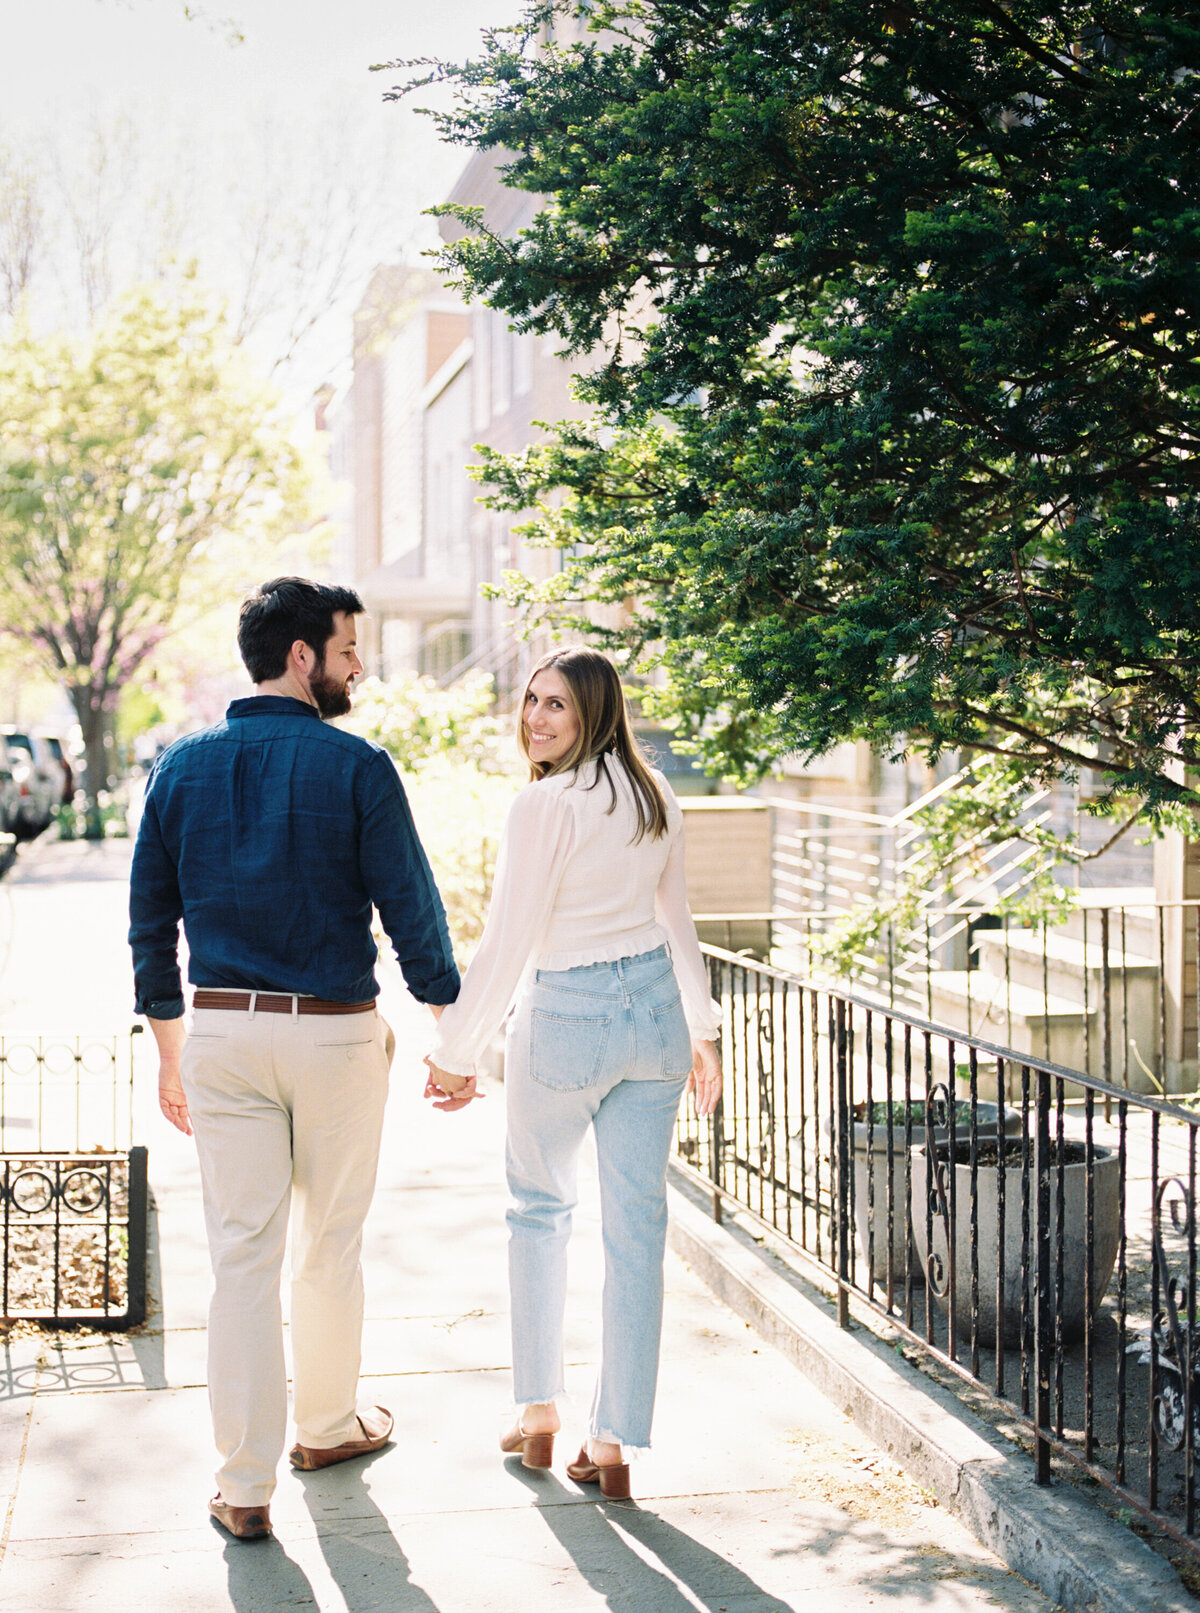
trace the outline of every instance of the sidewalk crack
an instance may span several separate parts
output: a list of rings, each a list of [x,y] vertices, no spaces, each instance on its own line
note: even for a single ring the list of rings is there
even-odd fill
[[[35,1368],[35,1377],[29,1400],[29,1404],[20,1452],[18,1457],[12,1490],[7,1502],[3,1530],[0,1536],[0,1566],[2,1566],[7,1553],[16,1503],[27,1453],[36,1401],[44,1367],[44,1359],[39,1359]]]

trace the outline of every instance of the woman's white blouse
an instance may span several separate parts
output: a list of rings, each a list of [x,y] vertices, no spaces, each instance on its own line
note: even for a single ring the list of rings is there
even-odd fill
[[[610,754],[577,770],[530,783],[518,793],[510,810],[497,858],[492,899],[484,932],[457,999],[440,1015],[430,1056],[434,1064],[450,1073],[468,1075],[495,1035],[528,968],[558,970],[640,954],[666,943],[670,950],[692,1039],[715,1039],[720,1027],[720,1007],[710,998],[706,969],[686,899],[682,812],[663,775],[654,773],[667,805],[667,834],[634,842],[637,822],[632,786],[623,765]]]

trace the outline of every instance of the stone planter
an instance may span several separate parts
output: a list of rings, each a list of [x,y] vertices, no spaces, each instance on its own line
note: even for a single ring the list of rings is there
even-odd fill
[[[1052,1307],[1062,1310],[1064,1340],[1073,1340],[1083,1333],[1085,1321],[1086,1166],[1083,1143],[1068,1143],[1063,1175],[1064,1207],[1063,1293],[1057,1293],[1058,1167],[1052,1163],[1050,1178],[1050,1278]],[[1119,1159],[1114,1149],[1094,1147],[1093,1316],[1098,1311],[1113,1271],[1119,1240]],[[978,1335],[981,1346],[995,1346],[998,1249],[998,1168],[995,1163],[977,1165],[979,1316]],[[1009,1139],[1006,1152],[1004,1250],[1004,1346],[1013,1347],[1020,1343],[1022,1224],[1022,1173],[1019,1142]],[[947,1209],[943,1216],[936,1190],[932,1220],[932,1253],[938,1264],[931,1277],[924,1205],[929,1187],[926,1150],[913,1149],[912,1232],[928,1287],[944,1313],[949,1310],[948,1175],[943,1177]],[[955,1164],[955,1323],[960,1337],[971,1337],[971,1168],[960,1144],[960,1161]],[[1030,1268],[1036,1266],[1036,1188],[1030,1159]],[[1029,1312],[1032,1318],[1034,1295],[1030,1277]],[[948,1174],[948,1161],[941,1161],[941,1170]]]
[[[886,1119],[868,1127],[864,1102],[853,1106],[854,1207],[858,1282],[865,1284],[869,1253],[873,1247],[871,1275],[877,1282],[886,1283],[889,1271],[888,1219],[888,1130]],[[892,1105],[892,1163],[891,1168],[893,1215],[890,1267],[894,1282],[904,1282],[909,1216],[905,1193],[905,1104],[902,1099]],[[996,1137],[999,1109],[995,1103],[978,1102],[976,1109],[977,1133],[980,1138]],[[914,1150],[926,1140],[924,1100],[913,1100],[912,1142]],[[956,1136],[966,1137],[970,1122],[970,1102],[959,1099],[956,1117]],[[1005,1114],[1006,1131],[1011,1135],[1019,1131],[1022,1117],[1010,1107]],[[934,1127],[935,1142],[945,1141],[949,1134],[947,1126]],[[920,1276],[920,1264],[914,1253],[912,1264],[915,1278]],[[869,1177],[873,1175],[874,1204],[869,1202]],[[914,1174],[912,1188],[915,1203],[918,1191]],[[869,1243],[868,1232],[873,1222],[873,1245]],[[832,1136],[832,1127],[827,1123],[826,1134]],[[877,1111],[884,1107],[877,1099]]]

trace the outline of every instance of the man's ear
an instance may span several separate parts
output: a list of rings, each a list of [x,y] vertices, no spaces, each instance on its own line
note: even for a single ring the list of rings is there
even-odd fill
[[[316,664],[316,655],[311,645],[301,639],[296,639],[289,649],[289,660],[299,672],[306,675]]]

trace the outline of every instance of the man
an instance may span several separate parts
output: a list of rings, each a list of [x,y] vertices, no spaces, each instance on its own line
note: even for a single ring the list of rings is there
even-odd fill
[[[137,1011],[147,1015],[159,1048],[159,1102],[168,1121],[196,1138],[214,1283],[208,1335],[209,1394],[220,1465],[211,1515],[238,1539],[270,1533],[269,1506],[286,1429],[286,1380],[281,1328],[280,1273],[290,1208],[294,1210],[291,1303],[295,1467],[309,1470],[377,1450],[389,1439],[393,1418],[385,1408],[356,1411],[362,1323],[361,1230],[374,1187],[393,1038],[377,1011],[371,914],[376,907],[413,995],[439,1015],[459,987],[442,906],[395,768],[382,749],[322,721],[349,711],[351,680],[361,672],[354,618],[364,607],[353,590],[282,577],[266,583],[243,603],[237,640],[256,695],[232,702],[222,723],[176,742],[158,761],[150,777],[131,875],[131,928]],[[181,918],[189,947],[194,1019],[187,1033],[177,951]]]

